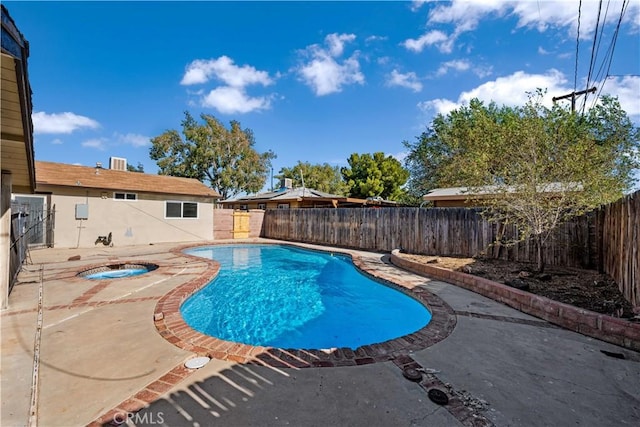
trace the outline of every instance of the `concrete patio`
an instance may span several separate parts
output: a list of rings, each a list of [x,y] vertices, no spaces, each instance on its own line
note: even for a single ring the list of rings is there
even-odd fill
[[[214,272],[211,263],[172,252],[175,243],[135,247],[82,249],[43,249],[31,251],[31,263],[25,267],[11,295],[8,309],[1,313],[1,426],[72,426],[125,421],[132,425],[308,426],[333,425],[541,426],[560,425],[607,426],[639,425],[640,421],[640,354],[560,328],[453,285],[412,274],[388,264],[384,254],[339,250],[357,255],[368,272],[411,287],[423,288],[439,297],[455,312],[456,326],[448,337],[423,349],[403,354],[397,348],[392,359],[358,366],[339,366],[339,353],[333,367],[285,367],[256,362],[247,364],[214,359],[201,370],[187,370],[182,364],[195,354],[172,344],[160,335],[154,324],[154,310],[159,300],[174,288],[192,280],[208,280]],[[140,276],[109,281],[93,281],[77,276],[78,272],[98,265],[130,261],[158,263],[159,269]],[[449,394],[450,404],[441,406],[430,401],[427,391],[435,386]],[[406,366],[423,370],[422,382],[411,382],[402,375]],[[141,402],[149,402],[141,411],[127,415],[127,411],[138,408]],[[42,319],[39,327],[39,299],[42,291]],[[600,350],[625,358],[610,357]]]

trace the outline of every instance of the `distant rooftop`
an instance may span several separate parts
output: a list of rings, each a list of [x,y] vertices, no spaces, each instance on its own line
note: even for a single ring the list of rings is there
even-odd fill
[[[40,161],[36,161],[36,180],[38,187],[43,185],[90,188],[113,190],[197,196],[216,198],[221,198],[217,192],[196,179],[157,175],[126,171],[122,170],[106,169],[99,167],[91,167]]]
[[[439,188],[432,190],[422,197],[424,201],[442,200],[458,200],[470,197],[477,197],[481,198],[496,194],[500,191],[504,191],[504,187],[494,185],[475,188],[465,187],[459,187]],[[550,182],[552,183],[542,184],[537,187],[538,193],[554,193],[564,191],[577,191],[582,190],[582,185],[578,183],[572,183]],[[514,187],[506,187],[506,192],[514,193],[518,190]]]

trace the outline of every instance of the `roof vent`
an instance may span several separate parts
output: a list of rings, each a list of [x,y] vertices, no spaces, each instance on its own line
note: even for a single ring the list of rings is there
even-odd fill
[[[110,157],[109,164],[109,168],[112,170],[126,171],[127,169],[127,162],[125,158],[114,157]]]

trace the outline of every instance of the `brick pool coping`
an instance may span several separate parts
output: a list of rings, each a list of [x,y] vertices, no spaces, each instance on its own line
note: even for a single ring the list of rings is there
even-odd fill
[[[338,348],[326,350],[310,349],[284,349],[246,345],[218,339],[195,331],[185,323],[179,310],[181,305],[187,298],[210,282],[218,274],[220,267],[219,262],[183,253],[187,249],[208,246],[229,244],[229,242],[214,242],[206,244],[176,246],[171,251],[174,255],[191,258],[207,264],[205,271],[196,278],[178,286],[160,298],[154,311],[154,324],[160,335],[173,345],[201,356],[242,363],[281,368],[294,368],[354,366],[390,361],[401,368],[418,366],[408,354],[414,351],[426,348],[444,339],[452,333],[457,321],[456,315],[452,308],[437,296],[420,287],[410,288],[410,284],[398,279],[391,280],[367,266],[360,256],[345,251],[333,249],[329,252],[348,256],[361,272],[418,300],[428,308],[432,315],[432,319],[427,326],[411,334],[381,343],[362,346],[355,350],[348,348]],[[149,405],[191,375],[196,369],[187,369],[182,362],[158,379],[150,383],[137,393],[95,419],[88,426],[121,425],[128,415]],[[451,413],[460,420],[471,418],[473,411],[461,404],[452,407]],[[444,386],[434,375],[426,375],[426,379],[420,383],[422,387],[437,385]],[[282,242],[259,242],[259,244],[287,245],[322,252],[328,251]]]
[[[399,249],[391,252],[390,262],[397,266],[417,274],[429,276],[458,286],[467,289],[554,324],[581,334],[640,352],[640,324],[579,308],[528,292],[480,277],[427,264],[417,262],[401,257]]]
[[[166,340],[176,346],[201,356],[241,363],[249,363],[281,368],[296,368],[319,367],[354,366],[392,360],[396,357],[434,345],[451,334],[456,324],[456,317],[452,308],[437,296],[423,288],[403,286],[400,280],[391,281],[367,266],[360,256],[346,251],[332,250],[330,252],[348,256],[360,271],[373,278],[416,299],[428,308],[432,316],[431,321],[424,327],[414,333],[380,343],[365,345],[353,350],[349,348],[315,349],[284,349],[272,347],[246,345],[217,338],[203,334],[193,329],[184,321],[180,312],[180,307],[185,300],[207,284],[219,273],[220,265],[215,261],[207,260],[209,264],[207,271],[199,277],[175,288],[159,299],[154,312],[154,324],[160,335]],[[205,245],[190,245],[174,248],[171,252],[203,262],[203,258],[183,253],[187,249],[226,243],[213,243]],[[275,244],[302,247],[286,243],[263,242],[259,244]],[[322,252],[327,252],[322,250],[305,248]]]

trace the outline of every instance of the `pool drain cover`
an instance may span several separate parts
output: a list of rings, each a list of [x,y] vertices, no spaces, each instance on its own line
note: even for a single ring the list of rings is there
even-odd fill
[[[210,358],[205,356],[206,357],[197,357],[190,359],[185,362],[185,367],[189,369],[197,369],[201,368],[207,364],[210,360]]]
[[[441,390],[436,388],[433,388],[428,391],[428,396],[430,400],[439,405],[444,405],[448,404],[449,400],[447,395],[446,394],[446,393]]]
[[[416,381],[417,382],[421,380],[422,379],[422,375],[417,369],[413,368],[405,368],[404,370],[403,368],[403,373],[404,377],[412,381]]]

